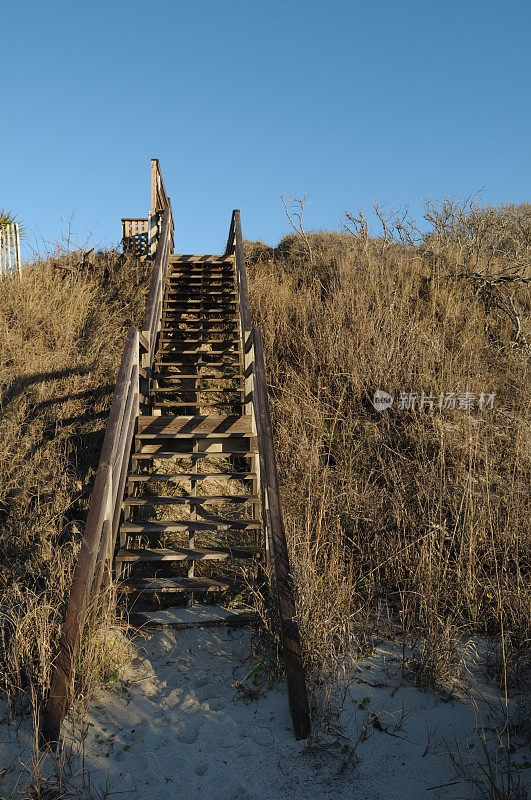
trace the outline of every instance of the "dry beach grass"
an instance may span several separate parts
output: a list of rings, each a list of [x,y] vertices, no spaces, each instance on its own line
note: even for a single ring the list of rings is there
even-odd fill
[[[40,700],[48,688],[51,660],[55,654],[58,636],[105,426],[126,331],[132,321],[139,322],[148,275],[145,268],[114,253],[102,254],[91,264],[80,265],[77,255],[61,252],[26,266],[21,280],[7,280],[0,284],[0,448],[0,693],[11,705],[11,712],[25,705],[32,693]],[[91,683],[105,663],[105,655],[94,651],[94,637],[88,637],[92,651],[91,666],[85,669],[83,679]]]
[[[284,501],[308,663],[318,672],[334,672],[338,658],[374,628],[375,617],[389,616],[410,643],[418,640],[417,677],[436,685],[455,667],[456,645],[464,633],[481,632],[497,642],[496,669],[512,678],[523,674],[529,651],[529,483],[530,471],[529,364],[530,254],[531,208],[468,211],[464,233],[456,230],[455,220],[416,246],[405,245],[385,236],[373,240],[362,235],[321,233],[287,236],[274,251],[255,242],[248,245],[252,310],[264,333]],[[377,413],[370,400],[379,388],[395,397],[394,407]],[[417,393],[415,409],[397,408],[400,392]],[[456,408],[438,409],[439,396],[455,392]],[[478,410],[480,393],[495,394],[493,409]],[[459,394],[474,393],[475,409],[459,408]],[[508,300],[520,326],[502,309]],[[435,399],[420,408],[421,392]],[[487,283],[502,275],[509,276],[506,284]],[[486,276],[482,286],[473,275]]]

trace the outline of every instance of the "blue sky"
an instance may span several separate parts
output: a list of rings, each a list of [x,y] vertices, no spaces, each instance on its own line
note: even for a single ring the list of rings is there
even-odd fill
[[[3,77],[0,106],[0,205],[12,209],[25,225],[31,242],[36,229],[46,241],[60,239],[63,219],[74,213],[73,233],[80,244],[92,230],[94,242],[108,245],[120,238],[120,217],[146,215],[149,203],[149,158],[159,157],[176,222],[176,250],[183,252],[220,252],[224,247],[231,209],[240,207],[245,236],[275,243],[288,228],[280,198],[281,193],[308,194],[307,223],[310,228],[336,228],[343,211],[374,200],[414,204],[423,196],[466,195],[484,187],[483,202],[529,201],[530,171],[529,39],[531,18],[530,2],[411,1],[351,2],[204,0],[54,2],[19,0],[1,3],[0,68]]]

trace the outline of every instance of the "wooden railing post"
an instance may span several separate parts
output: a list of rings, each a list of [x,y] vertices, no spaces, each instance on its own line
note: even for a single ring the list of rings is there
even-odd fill
[[[274,566],[281,638],[285,662],[290,710],[296,739],[308,738],[311,727],[309,709],[293,591],[293,581],[291,573],[282,510],[267,389],[264,354],[260,328],[253,328],[254,357],[254,401],[258,441],[262,464],[262,479],[265,483],[265,492],[267,507],[265,511],[269,532],[272,561]]]
[[[57,657],[53,666],[50,691],[41,721],[40,739],[43,744],[54,746],[59,741],[60,727],[68,707],[69,696],[74,676],[75,663],[80,651],[82,633],[90,603],[94,599],[96,605],[104,576],[108,582],[111,576],[111,564],[119,526],[130,455],[140,403],[140,376],[148,382],[147,393],[142,393],[143,405],[149,392],[149,383],[157,337],[161,324],[164,284],[169,256],[173,246],[173,221],[170,203],[165,191],[157,159],[153,159],[151,167],[151,193],[152,215],[160,215],[161,222],[143,325],[142,334],[133,326],[128,332],[119,371],[83,537],[73,579]],[[140,363],[140,347],[144,353]]]
[[[266,555],[269,563],[273,563],[281,639],[285,662],[290,711],[295,735],[299,739],[307,738],[311,728],[310,716],[294,599],[293,585],[283,519],[268,396],[262,338],[259,328],[252,328],[240,213],[236,208],[232,215],[226,251],[226,255],[234,254],[238,287],[240,318],[244,355],[245,399],[245,413],[252,413],[254,430],[257,436],[259,457],[256,471],[259,477],[262,503],[262,515],[266,538]]]
[[[113,546],[112,533],[113,523],[117,504],[121,507],[120,480],[123,462],[128,458],[132,440],[131,420],[136,412],[135,393],[131,391],[131,383],[135,373],[139,342],[139,335],[136,328],[131,328],[127,336],[93,490],[83,538],[73,578],[66,614],[59,645],[59,651],[53,667],[50,690],[41,722],[41,739],[44,743],[54,745],[58,742],[61,723],[67,710],[75,664],[80,648],[82,632],[90,602],[99,592],[106,561]]]

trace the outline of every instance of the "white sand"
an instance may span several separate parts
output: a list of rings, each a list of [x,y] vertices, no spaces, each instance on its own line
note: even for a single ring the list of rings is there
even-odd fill
[[[296,742],[292,734],[285,687],[281,682],[254,699],[244,699],[234,684],[245,679],[252,667],[248,631],[213,628],[151,633],[136,639],[134,664],[123,673],[112,691],[98,691],[85,722],[86,739],[80,747],[80,727],[69,718],[62,731],[74,750],[70,763],[71,785],[83,787],[79,797],[100,797],[96,789],[108,788],[114,797],[135,800],[166,800],[179,798],[209,800],[315,800],[416,800],[424,797],[433,800],[475,797],[473,786],[457,776],[447,751],[460,752],[465,763],[480,753],[473,703],[414,688],[401,680],[399,658],[390,646],[381,647],[371,658],[360,660],[345,697],[343,710],[328,733],[320,732],[319,741]],[[33,739],[29,720],[16,730],[0,725],[0,798],[10,798],[17,781],[21,786],[26,778],[20,762],[30,760]],[[494,686],[485,685],[475,691],[485,726],[501,703]],[[384,731],[371,724],[363,737],[364,725],[375,713]]]

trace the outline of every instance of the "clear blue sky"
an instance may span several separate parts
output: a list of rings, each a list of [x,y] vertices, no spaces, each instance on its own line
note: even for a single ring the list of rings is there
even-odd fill
[[[232,207],[240,207],[245,236],[275,243],[288,228],[279,195],[309,193],[308,226],[336,228],[343,210],[376,199],[400,204],[426,196],[465,195],[485,186],[484,202],[530,200],[530,3],[454,0],[315,2],[311,0],[189,0],[78,2],[21,0],[1,3],[0,204],[14,210],[30,233],[37,228],[48,241],[60,238],[62,216],[75,212],[74,229],[79,242],[94,228],[94,241],[108,244],[120,238],[120,216],[146,216],[149,203],[149,157],[159,157],[175,217],[178,252],[217,252],[223,249]]]

